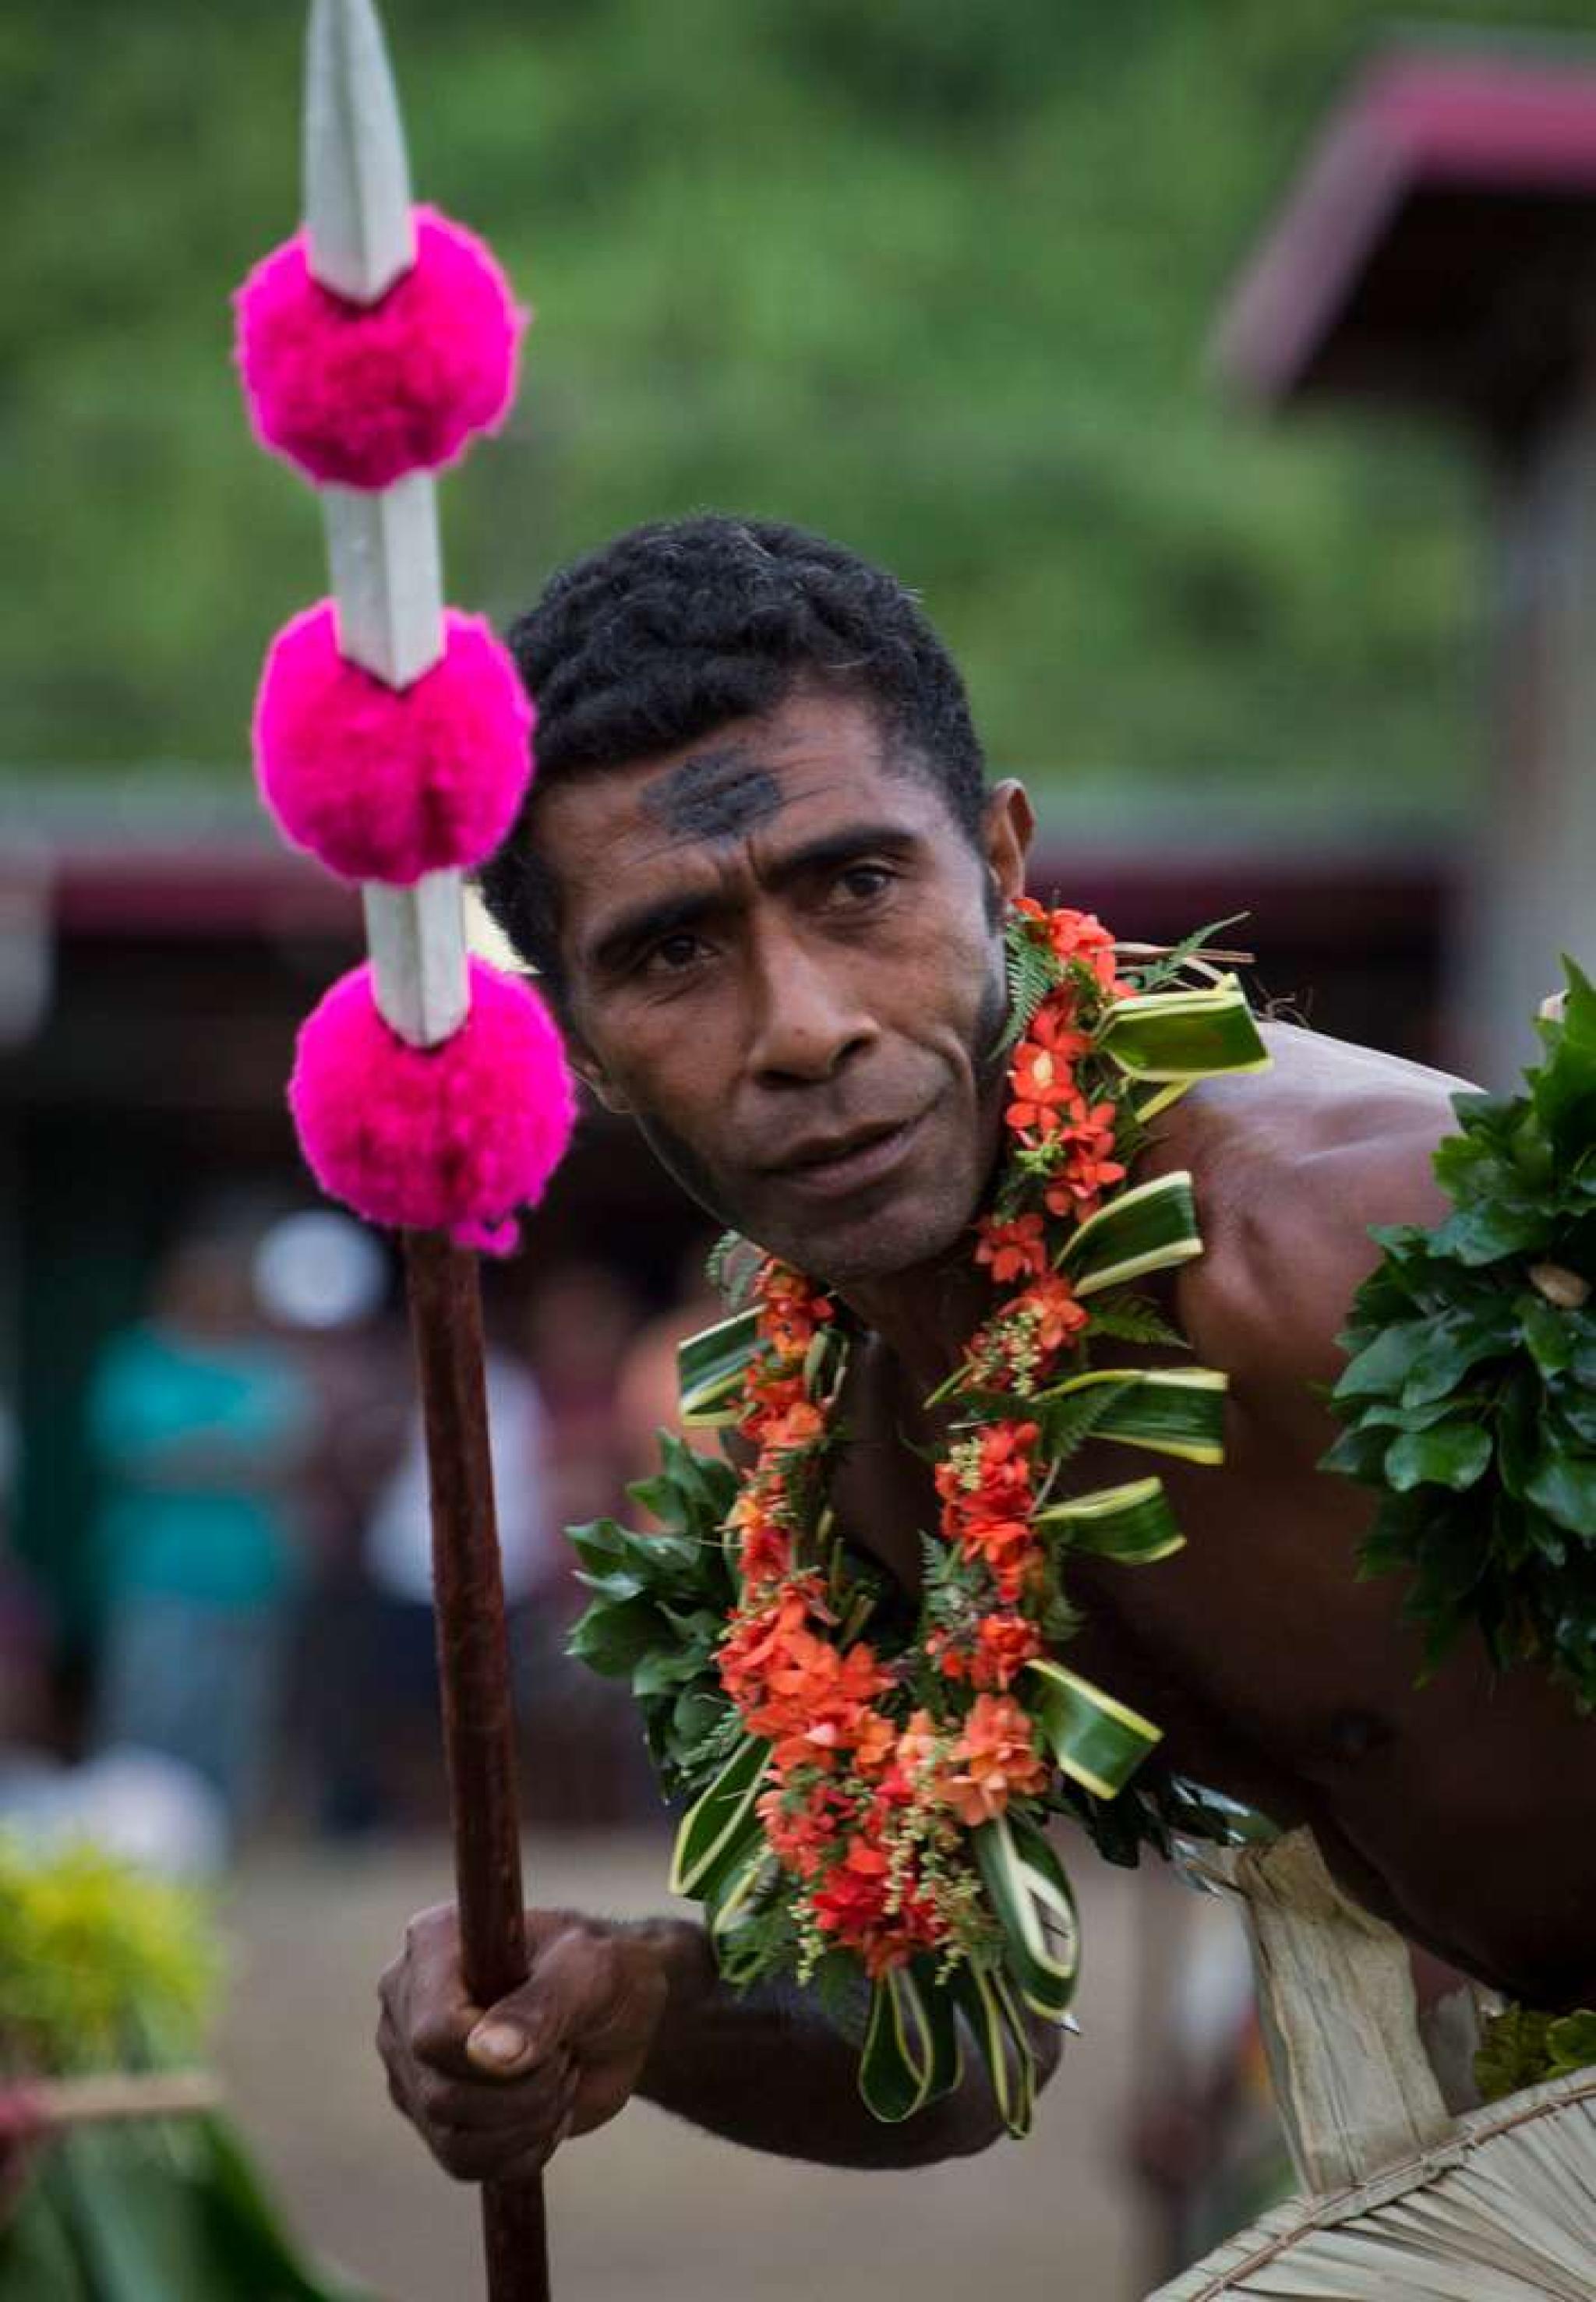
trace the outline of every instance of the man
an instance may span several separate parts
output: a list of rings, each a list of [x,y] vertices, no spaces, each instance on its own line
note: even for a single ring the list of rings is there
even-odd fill
[[[1002,1126],[1003,907],[1021,893],[1032,814],[1019,784],[987,788],[960,677],[916,606],[897,584],[833,546],[778,525],[706,518],[636,532],[559,577],[514,638],[540,713],[540,777],[522,825],[484,876],[489,903],[556,1000],[580,1071],[609,1108],[631,1113],[663,1163],[714,1217],[830,1287],[867,1332],[850,1365],[846,1449],[831,1491],[842,1526],[911,1586],[936,1506],[923,1458],[945,1435],[925,1401],[950,1372],[992,1298],[970,1262],[970,1228],[988,1188]],[[1164,1472],[1188,1548],[1136,1577],[1082,1558],[1070,1584],[1085,1619],[1070,1662],[1163,1726],[1169,1764],[1291,1825],[1307,1822],[1347,1890],[1417,1943],[1539,2006],[1567,2006],[1596,1995],[1596,1729],[1533,1669],[1495,1679],[1470,1645],[1418,1692],[1418,1640],[1399,1620],[1400,1584],[1356,1579],[1368,1496],[1315,1467],[1334,1432],[1318,1391],[1341,1364],[1333,1340],[1375,1255],[1369,1223],[1437,1221],[1445,1206],[1430,1169],[1457,1081],[1294,1029],[1270,1028],[1273,1071],[1198,1088],[1162,1120],[1138,1177],[1189,1168],[1207,1246],[1165,1297],[1197,1357],[1231,1378],[1226,1466]],[[487,2014],[466,2004],[447,1912],[417,1920],[385,1983],[382,2042],[393,2093],[446,2167],[467,2179],[527,2173],[565,2137],[603,2123],[634,2091],[743,2142],[836,2163],[903,2166],[984,2147],[1001,2129],[981,2075],[901,2127],[878,2124],[857,2097],[854,2050],[795,1994],[721,1987],[700,1928],[676,1920],[623,1928],[567,1913],[531,1914],[532,1980]],[[1082,1487],[1127,1475],[1087,1449]]]

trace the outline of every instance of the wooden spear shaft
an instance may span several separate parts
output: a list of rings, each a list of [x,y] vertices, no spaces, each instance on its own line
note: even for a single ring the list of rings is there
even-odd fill
[[[512,1990],[527,1976],[514,1727],[502,1582],[491,1476],[476,1259],[437,1233],[410,1233],[405,1240],[408,1298],[427,1441],[442,1731],[450,1797],[463,1971],[472,2000],[485,2007]],[[483,2189],[483,2229],[491,2302],[543,2302],[549,2291],[545,2220],[541,2181],[490,2184]]]
[[[442,1724],[453,1826],[463,1978],[472,2001],[486,2007],[527,1977],[508,1650],[493,1500],[476,1260],[438,1233],[411,1233],[407,1239],[407,1290],[427,1440]],[[397,99],[373,0],[313,0],[307,52],[305,168],[310,270],[329,290],[356,303],[374,303],[415,259],[409,181]],[[341,653],[392,687],[405,688],[441,657],[444,634],[433,481],[424,471],[376,493],[329,485],[322,492]],[[459,873],[431,872],[413,887],[365,885],[363,898],[377,1007],[396,1034],[418,1049],[441,1045],[466,1019],[469,1000]],[[483,2219],[490,2302],[548,2302],[549,2281],[542,2184],[484,2185]]]

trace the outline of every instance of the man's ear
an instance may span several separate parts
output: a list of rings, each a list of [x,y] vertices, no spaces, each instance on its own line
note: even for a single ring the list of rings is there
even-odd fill
[[[566,1021],[563,1028],[566,1048],[572,1067],[605,1109],[618,1115],[632,1115],[633,1105],[622,1091],[613,1084],[601,1062],[585,1042]]]
[[[995,785],[984,811],[982,839],[984,855],[1001,901],[1005,904],[1024,892],[1025,861],[1035,833],[1035,817],[1024,786],[1016,779],[1007,778]]]

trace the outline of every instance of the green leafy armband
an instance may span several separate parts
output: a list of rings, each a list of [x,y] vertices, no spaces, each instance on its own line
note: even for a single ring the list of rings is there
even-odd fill
[[[1350,1360],[1331,1398],[1344,1431],[1323,1464],[1377,1490],[1381,1504],[1359,1559],[1365,1576],[1401,1569],[1413,1577],[1404,1611],[1424,1630],[1426,1671],[1433,1669],[1469,1624],[1477,1626],[1494,1666],[1536,1659],[1550,1667],[1585,1711],[1596,1707],[1596,989],[1570,961],[1564,1012],[1538,1024],[1546,1059],[1525,1074],[1528,1093],[1510,1097],[1462,1092],[1452,1099],[1461,1131],[1438,1147],[1433,1168],[1454,1208],[1438,1226],[1374,1229],[1382,1259],[1353,1299],[1351,1323],[1340,1340]]]

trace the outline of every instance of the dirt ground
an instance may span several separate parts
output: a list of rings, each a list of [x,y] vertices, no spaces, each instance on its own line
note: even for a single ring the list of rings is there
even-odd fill
[[[1153,2281],[1148,2220],[1123,2168],[1122,2135],[1138,1990],[1138,1907],[1157,1879],[1113,1871],[1089,1858],[1078,1866],[1087,1959],[1079,2008],[1083,2027],[1027,2141],[919,2173],[864,2175],[800,2166],[715,2142],[643,2105],[559,2155],[548,2177],[555,2293],[565,2302],[700,2302],[722,2294],[770,2302],[878,2302],[903,2292],[921,2302],[966,2302],[984,2293],[1071,2302],[1128,2302]],[[411,1910],[448,1895],[449,1857],[441,1844],[348,1854],[272,1849],[255,1857],[241,1872],[231,1912],[238,1963],[221,2058],[232,2106],[305,2243],[391,2302],[453,2302],[482,2292],[475,2195],[442,2176],[390,2107],[372,2046],[374,1981]],[[534,1899],[627,1915],[664,1907],[665,1845],[658,1837],[582,1835],[540,1842],[527,1852]]]

